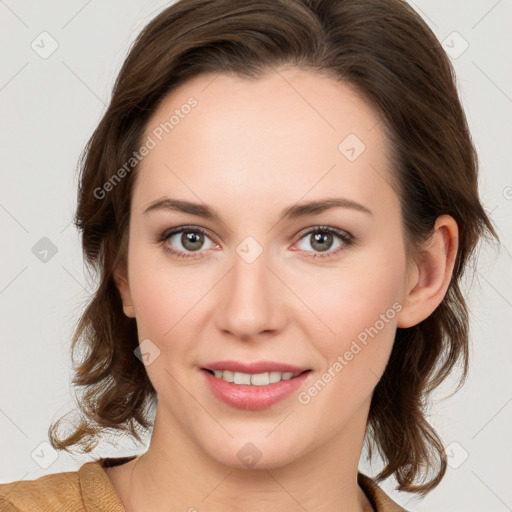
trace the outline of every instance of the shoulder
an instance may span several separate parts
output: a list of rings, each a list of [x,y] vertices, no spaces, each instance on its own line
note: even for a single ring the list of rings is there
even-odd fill
[[[124,512],[123,506],[103,468],[102,459],[82,464],[78,471],[57,473],[46,475],[34,480],[22,480],[0,485],[0,511],[5,512],[23,512],[27,511],[50,512],[83,512],[87,511],[104,512]]]
[[[358,484],[365,493],[374,508],[375,512],[407,512],[405,509],[391,499],[378,485],[372,478],[358,471]]]
[[[71,510],[80,510],[83,503],[80,496],[80,490],[78,472],[65,472],[46,475],[34,480],[22,480],[0,485],[0,510],[8,512],[13,512],[35,510],[45,511],[56,510],[64,510],[64,506]]]

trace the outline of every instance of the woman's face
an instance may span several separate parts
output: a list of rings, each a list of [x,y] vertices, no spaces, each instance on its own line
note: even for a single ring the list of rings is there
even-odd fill
[[[218,462],[240,467],[257,462],[260,468],[286,464],[324,446],[364,433],[371,396],[389,358],[408,283],[408,275],[399,199],[393,187],[379,115],[348,87],[332,79],[295,68],[284,68],[256,81],[225,75],[203,75],[186,83],[165,98],[149,122],[144,139],[146,145],[134,189],[129,231],[127,284],[121,285],[126,314],[135,316],[149,377],[158,394],[157,418],[168,428],[165,435],[178,436]],[[284,370],[308,371],[292,379],[265,385],[272,380],[282,379]],[[227,370],[220,378],[206,371],[214,366]],[[242,367],[262,361],[262,366]]]

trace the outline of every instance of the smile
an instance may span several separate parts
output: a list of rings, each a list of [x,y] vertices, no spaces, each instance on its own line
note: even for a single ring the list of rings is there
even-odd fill
[[[235,372],[228,370],[206,370],[214,376],[227,382],[242,385],[264,386],[297,377],[301,372],[291,373],[293,372],[283,372],[275,371],[252,374],[251,373]]]
[[[303,387],[306,380],[312,373],[311,369],[300,372],[284,372],[272,371],[253,374],[226,370],[213,370],[202,368],[201,373],[209,390],[216,399],[234,408],[248,410],[259,410],[268,408],[277,403],[284,400]]]

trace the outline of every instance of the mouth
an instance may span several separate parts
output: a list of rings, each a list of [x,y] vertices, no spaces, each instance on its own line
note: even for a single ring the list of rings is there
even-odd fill
[[[282,372],[275,370],[265,372],[253,373],[207,368],[200,368],[204,381],[212,396],[224,404],[236,409],[251,410],[259,410],[266,409],[290,397],[308,382],[312,373],[311,369],[303,370],[296,372]]]
[[[298,372],[285,372],[273,371],[257,373],[247,373],[228,370],[216,370],[205,368],[202,369],[218,379],[221,379],[226,382],[246,386],[266,386],[295,378],[303,374],[311,371],[310,369]]]

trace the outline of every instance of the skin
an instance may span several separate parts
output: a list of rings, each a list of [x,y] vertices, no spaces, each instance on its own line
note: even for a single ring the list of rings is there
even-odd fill
[[[150,338],[161,354],[145,368],[158,395],[154,432],[147,453],[126,464],[106,470],[127,511],[153,510],[265,511],[360,511],[373,509],[356,480],[372,393],[388,361],[397,327],[409,327],[428,317],[443,299],[450,281],[456,251],[457,223],[449,216],[438,217],[433,235],[416,262],[407,255],[398,195],[392,187],[387,142],[377,113],[349,87],[328,77],[293,67],[284,67],[254,81],[229,75],[200,75],[171,92],[152,115],[146,135],[194,96],[199,104],[140,162],[132,200],[127,264],[117,268],[116,279],[126,315],[136,318],[140,341]],[[208,362],[229,359],[244,361],[273,360],[313,369],[300,392],[308,389],[351,345],[361,331],[374,324],[395,302],[402,308],[307,405],[299,402],[296,394],[263,411],[238,410],[217,400],[205,385],[200,369]],[[349,208],[336,208],[293,220],[277,221],[281,210],[293,204],[330,197],[345,197],[366,206],[372,214]],[[165,196],[210,205],[219,215],[213,220],[186,213],[161,210],[143,213],[150,203]],[[195,252],[182,244],[181,234],[158,243],[162,231],[185,225],[200,226],[210,233]],[[325,252],[315,246],[310,228],[329,225],[352,234],[357,243],[348,246],[335,236]],[[350,162],[338,149],[339,144],[352,132],[367,146],[357,159]],[[250,235],[264,251],[249,264],[235,250]],[[236,454],[249,442],[256,446],[262,458],[250,469]],[[187,259],[168,255],[163,248],[165,244],[196,257]],[[329,259],[312,258],[313,254],[333,253],[341,245],[343,250]]]

